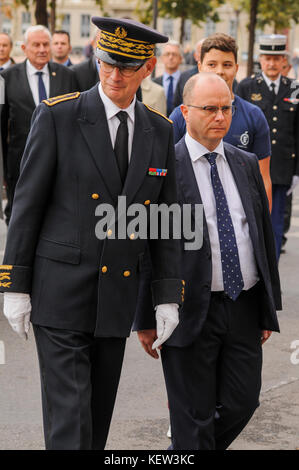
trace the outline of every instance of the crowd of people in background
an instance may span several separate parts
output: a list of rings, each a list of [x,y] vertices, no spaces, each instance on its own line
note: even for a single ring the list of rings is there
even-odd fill
[[[259,47],[260,72],[238,81],[238,46],[232,37],[220,32],[200,40],[193,51],[182,51],[180,44],[139,23],[129,20],[94,17],[93,21],[100,31],[84,51],[85,59],[72,64],[70,35],[60,29],[51,35],[46,27],[38,25],[27,29],[22,47],[25,60],[16,64],[11,56],[12,40],[6,33],[0,33],[0,76],[4,81],[4,101],[1,105],[1,135],[3,158],[3,174],[7,200],[4,212],[9,231],[2,275],[12,269],[14,289],[11,293],[4,287],[7,317],[17,333],[27,338],[30,314],[35,333],[41,367],[46,448],[68,448],[76,443],[84,448],[104,448],[112,414],[123,356],[125,339],[131,331],[135,311],[134,327],[145,350],[153,357],[157,357],[156,347],[163,345],[161,354],[170,408],[172,449],[226,449],[248,423],[259,404],[262,362],[262,345],[279,326],[276,311],[282,309],[278,264],[290,222],[292,193],[299,181],[299,101],[289,74],[298,72],[298,59],[287,52],[285,35],[261,36]],[[203,246],[194,253],[181,248],[176,240],[149,241],[151,256],[146,259],[146,248],[141,254],[132,232],[124,247],[118,239],[111,252],[104,242],[99,247],[91,229],[95,201],[103,197],[114,201],[124,190],[147,208],[152,199],[163,202],[198,203],[204,206]],[[82,400],[72,369],[59,362],[60,354],[68,361],[78,361],[82,380]],[[143,278],[138,291],[133,265],[146,274],[151,271],[151,261],[156,279]],[[153,75],[156,59],[153,51],[156,43],[161,43],[159,74]],[[64,383],[64,420],[60,415],[61,397],[56,390]],[[81,409],[84,423],[74,417],[76,409]],[[81,425],[83,441],[78,444],[77,431]],[[15,301],[21,307],[22,315],[16,315]],[[149,295],[151,284],[156,315]],[[42,280],[45,276],[48,291],[43,290]],[[101,393],[107,379],[110,389]],[[97,267],[106,254],[108,261]],[[175,157],[172,142],[173,132],[175,139]],[[94,160],[83,160],[90,153]],[[110,262],[115,275],[110,277]],[[93,397],[101,396],[100,405]]]

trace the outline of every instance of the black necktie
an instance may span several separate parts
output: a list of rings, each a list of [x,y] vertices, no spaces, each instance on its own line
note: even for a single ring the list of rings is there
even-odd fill
[[[116,137],[114,150],[116,157],[119,169],[122,182],[124,183],[126,177],[128,166],[128,131],[127,120],[128,114],[124,111],[119,111],[116,115],[120,121],[118,128]]]
[[[275,90],[275,83],[271,83],[270,86],[270,91],[272,99],[272,101],[273,103],[276,97]]]
[[[244,286],[243,276],[241,271],[237,244],[233,225],[226,197],[219,175],[216,163],[217,154],[213,152],[204,155],[207,159],[211,166],[211,179],[216,205],[217,226],[220,246],[224,291],[232,300],[236,300]]]
[[[173,76],[170,75],[167,80],[169,81],[168,91],[167,96],[167,115],[169,116],[171,114],[173,106]]]
[[[36,72],[36,75],[38,75],[38,86],[39,98],[39,102],[41,102],[43,100],[47,99],[46,91],[44,83],[43,78],[42,79],[43,72],[39,71],[41,72]]]

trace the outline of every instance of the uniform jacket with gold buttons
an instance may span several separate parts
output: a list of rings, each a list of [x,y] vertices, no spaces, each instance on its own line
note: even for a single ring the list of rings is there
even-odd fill
[[[293,80],[286,77],[281,77],[279,89],[277,94],[273,102],[269,88],[265,82],[261,73],[254,76],[246,78],[240,82],[237,91],[237,95],[260,107],[264,113],[269,124],[271,135],[271,148],[272,152],[271,157],[270,171],[272,183],[289,186],[291,184],[293,175],[299,175],[299,91],[292,87]]]
[[[172,125],[168,120],[137,101],[135,111],[135,126],[131,158],[126,180],[123,188],[112,146],[105,111],[96,86],[87,92],[72,94],[68,98],[48,100],[48,104],[43,103],[36,109],[21,166],[21,172],[16,191],[12,216],[9,226],[5,255],[0,273],[0,291],[31,293],[32,303],[31,322],[50,327],[92,332],[97,336],[110,337],[125,337],[129,335],[136,305],[140,273],[144,269],[143,256],[148,242],[128,233],[126,238],[121,240],[114,238],[115,225],[108,226],[106,239],[101,240],[96,237],[95,230],[99,218],[94,214],[100,202],[116,208],[119,195],[127,195],[127,206],[137,202],[149,211],[151,202],[171,204],[177,201]],[[176,302],[181,303],[181,284],[178,240],[159,240],[148,241],[153,264],[153,280],[152,284],[153,304]],[[166,176],[150,175],[149,168],[167,169]]]

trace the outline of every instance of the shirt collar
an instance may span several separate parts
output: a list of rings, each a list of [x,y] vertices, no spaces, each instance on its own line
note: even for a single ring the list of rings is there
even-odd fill
[[[47,75],[49,75],[48,64],[48,63],[41,69],[40,70],[35,68],[27,58],[26,65],[27,71],[29,75],[33,75],[37,72],[42,72]]]
[[[279,77],[274,81],[268,78],[264,72],[262,72],[262,75],[269,89],[272,83],[274,83],[276,88],[279,88],[281,75],[279,75]]]
[[[136,95],[135,94],[134,98],[131,103],[126,109],[122,109],[117,106],[104,92],[101,83],[99,83],[98,88],[100,96],[103,102],[106,114],[108,120],[112,118],[120,111],[125,111],[127,112],[129,117],[134,124],[135,112]]]
[[[1,65],[0,66],[1,68],[6,69],[11,65],[11,59],[8,60],[8,61]]]
[[[173,78],[178,80],[180,76],[180,70],[175,71],[173,74],[169,74],[166,72],[164,72],[164,77],[166,81],[168,78],[168,77],[172,76]]]
[[[210,153],[212,152],[209,150],[199,142],[194,139],[190,136],[188,132],[186,132],[185,138],[185,142],[189,152],[191,158],[193,162],[195,162],[200,158],[202,158],[205,154]],[[213,151],[214,152],[221,156],[225,161],[227,159],[226,158],[224,150],[223,140],[221,140],[221,141],[218,145]]]

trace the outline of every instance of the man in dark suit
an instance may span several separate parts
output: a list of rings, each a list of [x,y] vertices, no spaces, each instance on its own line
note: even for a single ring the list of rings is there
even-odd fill
[[[76,90],[76,85],[74,73],[64,66],[50,62],[50,45],[51,35],[45,27],[38,25],[29,28],[25,34],[25,41],[22,47],[27,59],[23,62],[1,72],[5,82],[5,103],[2,109],[1,123],[2,129],[2,139],[4,163],[4,177],[6,184],[8,202],[5,210],[6,222],[9,223],[12,207],[16,183],[18,179],[20,163],[30,128],[32,113],[41,100],[58,95]]]
[[[276,309],[281,308],[279,275],[276,262],[274,241],[267,198],[259,168],[257,157],[221,141],[229,128],[233,111],[229,89],[223,79],[216,75],[202,72],[186,83],[182,108],[187,125],[187,133],[176,146],[176,161],[179,201],[183,208],[185,204],[192,205],[193,228],[203,232],[203,246],[195,251],[189,250],[185,247],[186,240],[182,240],[182,266],[185,285],[185,300],[180,312],[180,322],[170,339],[163,346],[161,352],[164,373],[168,394],[173,448],[199,450],[226,449],[242,430],[251,417],[258,405],[261,383],[262,345],[273,331],[279,331]],[[138,334],[144,349],[154,357],[159,357],[152,347],[156,335],[147,318],[147,303],[142,305],[142,292],[134,328],[140,330]],[[202,226],[196,216],[196,204],[203,204],[204,217]]]
[[[164,73],[160,76],[159,76],[152,80],[159,85],[163,86],[167,100],[167,116],[170,115],[174,107],[174,96],[175,92],[181,73],[179,69],[180,65],[182,61],[182,55],[180,45],[177,41],[170,41],[163,46],[161,58],[164,66]]]
[[[67,31],[63,30],[57,30],[52,34],[51,47],[52,61],[68,67],[72,66],[72,62],[69,56],[72,50],[70,39],[70,35]]]
[[[264,113],[270,128],[272,154],[270,164],[270,174],[272,182],[272,208],[271,217],[275,236],[277,260],[279,259],[284,229],[284,220],[285,206],[287,193],[292,191],[299,181],[299,115],[298,92],[294,81],[282,74],[285,63],[286,43],[287,38],[283,35],[260,36],[260,60],[262,72],[242,80],[237,88],[237,95],[260,107]]]
[[[139,204],[147,221],[152,203],[170,205],[177,202],[172,123],[137,100],[135,94],[143,79],[150,75],[155,65],[154,46],[156,42],[166,42],[168,38],[141,24],[130,20],[94,17],[92,22],[102,30],[96,54],[100,62],[100,84],[81,94],[77,92],[46,100],[36,109],[22,163],[8,235],[3,265],[0,272],[1,288],[4,292],[4,313],[19,336],[27,337],[30,318],[33,325],[40,365],[46,449],[103,449],[106,441],[118,386],[126,340],[130,333],[139,286],[139,277],[147,242],[132,227],[133,216],[127,216],[127,207]],[[171,334],[178,322],[178,306],[181,302],[181,284],[178,240],[159,237],[148,242],[154,271],[152,288],[157,324],[161,329],[157,344],[163,343]],[[124,207],[118,203],[121,195],[125,198]],[[106,211],[110,217],[98,220]]]
[[[0,32],[0,72],[1,72],[15,64],[14,60],[10,55],[13,47],[13,43],[11,37],[6,33]]]

